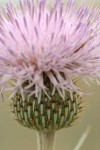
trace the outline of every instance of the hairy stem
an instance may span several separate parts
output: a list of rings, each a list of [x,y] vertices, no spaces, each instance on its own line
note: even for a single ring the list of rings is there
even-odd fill
[[[55,132],[53,131],[45,132],[41,132],[41,131],[37,133],[38,141],[38,150],[54,150],[55,136]]]

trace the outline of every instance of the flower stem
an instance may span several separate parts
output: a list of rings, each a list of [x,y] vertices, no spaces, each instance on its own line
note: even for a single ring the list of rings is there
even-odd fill
[[[53,131],[45,132],[41,132],[41,131],[37,133],[38,141],[38,150],[54,150],[55,136],[55,132]]]

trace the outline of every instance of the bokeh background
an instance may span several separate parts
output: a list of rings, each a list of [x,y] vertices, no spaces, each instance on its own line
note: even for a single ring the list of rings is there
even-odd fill
[[[94,93],[94,94],[84,99],[84,102],[89,103],[84,106],[86,106],[85,109],[86,109],[84,114],[80,120],[79,123],[74,126],[58,131],[56,137],[56,150],[74,150],[75,145],[76,145],[79,140],[81,136],[84,132],[88,126],[91,127],[91,130],[88,136],[80,149],[81,150],[100,150],[100,86],[99,86],[94,83],[90,86],[84,85],[84,89],[89,92]],[[7,100],[8,96],[9,95],[5,94],[5,101],[4,103],[0,102],[0,150],[37,150],[37,146],[36,133],[34,130],[23,127],[18,123],[16,121],[12,113],[10,112],[9,101]],[[3,6],[7,1],[8,0],[0,0],[0,6]],[[95,0],[95,5],[100,5],[100,0]],[[87,0],[88,3],[92,3],[94,1],[92,0]],[[14,0],[12,1],[18,2],[18,0]]]

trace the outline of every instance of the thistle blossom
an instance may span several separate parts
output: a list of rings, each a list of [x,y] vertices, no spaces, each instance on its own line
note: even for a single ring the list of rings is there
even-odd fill
[[[37,4],[30,0],[23,1],[19,1],[19,9],[13,3],[9,2],[1,13],[0,16],[0,77],[0,84],[3,90],[5,84],[9,81],[13,85],[9,89],[13,90],[13,95],[18,91],[20,91],[24,100],[24,93],[28,93],[29,97],[35,95],[39,100],[41,97],[41,92],[44,92],[50,99],[50,95],[47,93],[48,88],[47,84],[52,83],[52,89],[51,93],[54,94],[57,89],[60,96],[64,99],[64,91],[66,90],[81,93],[79,88],[75,84],[73,78],[80,77],[84,80],[89,78],[91,80],[96,79],[100,74],[100,49],[99,51],[100,43],[100,9],[98,8],[87,7],[82,5],[77,8],[76,9],[74,0],[69,0],[64,6],[62,1],[58,0],[53,4],[52,8],[49,7],[46,1],[43,0],[38,2]],[[48,79],[48,81],[45,80],[45,75]]]

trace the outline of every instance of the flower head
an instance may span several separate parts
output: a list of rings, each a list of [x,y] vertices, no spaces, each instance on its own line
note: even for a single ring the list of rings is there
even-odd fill
[[[60,96],[64,99],[64,91],[74,91],[80,93],[79,87],[75,85],[73,78],[80,77],[83,79],[93,79],[99,76],[100,66],[100,50],[98,49],[100,45],[100,12],[99,8],[95,8],[83,6],[82,5],[77,8],[76,9],[74,0],[68,0],[67,4],[64,7],[62,0],[57,0],[53,5],[51,9],[44,0],[39,1],[36,5],[32,0],[27,0],[23,1],[19,1],[19,8],[16,8],[16,6],[10,2],[6,6],[0,16],[0,73],[1,79],[0,83],[2,87],[10,80],[12,84],[11,91],[12,89],[14,94],[20,91],[24,100],[24,93],[26,93],[30,96],[35,95],[40,101],[42,92],[50,98],[51,93],[54,94],[56,90]],[[48,91],[50,87],[51,92]]]

